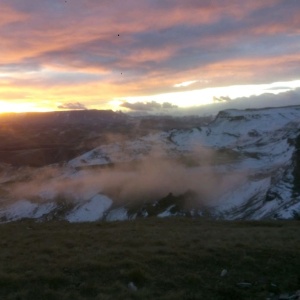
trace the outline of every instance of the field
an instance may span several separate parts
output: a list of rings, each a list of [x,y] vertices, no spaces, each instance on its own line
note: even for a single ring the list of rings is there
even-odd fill
[[[29,220],[4,224],[0,228],[0,299],[43,299],[71,299],[204,299],[278,299],[277,295],[284,293],[294,293],[300,289],[300,221],[244,222],[223,222],[184,218],[176,218],[164,219],[150,218],[133,221],[72,224],[64,222],[52,222],[38,223]]]

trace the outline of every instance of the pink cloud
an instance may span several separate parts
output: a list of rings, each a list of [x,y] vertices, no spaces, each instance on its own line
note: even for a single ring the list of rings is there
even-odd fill
[[[208,1],[190,0],[159,1],[153,0],[104,1],[84,0],[61,1],[57,0],[43,2],[30,0],[22,2],[3,0],[0,24],[1,43],[0,72],[13,74],[5,79],[5,86],[22,94],[24,89],[33,92],[36,87],[42,95],[43,89],[54,98],[67,95],[63,100],[67,103],[73,103],[72,94],[81,104],[84,93],[89,95],[89,99],[110,98],[168,92],[172,90],[175,83],[193,80],[200,81],[187,89],[228,84],[249,83],[279,79],[292,78],[300,74],[296,66],[299,62],[299,32],[300,24],[299,13],[300,5],[296,2],[274,0],[242,2],[238,0],[230,1],[212,0]],[[76,98],[79,93],[83,93],[80,99]],[[6,91],[7,99],[10,97]]]

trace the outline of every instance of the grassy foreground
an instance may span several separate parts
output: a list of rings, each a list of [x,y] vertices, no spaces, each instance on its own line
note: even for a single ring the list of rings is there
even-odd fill
[[[0,225],[0,299],[26,299],[30,300],[65,299],[191,299],[267,299],[284,292],[293,292],[300,289],[300,222],[214,222],[199,220],[175,218],[167,219],[150,218],[141,220],[124,222],[71,224],[63,222],[37,223],[30,221],[24,221]],[[224,276],[220,275],[224,268],[229,272]],[[132,282],[134,287],[127,287]]]

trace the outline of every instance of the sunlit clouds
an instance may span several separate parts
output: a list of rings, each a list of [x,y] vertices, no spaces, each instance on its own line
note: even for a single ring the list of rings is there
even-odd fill
[[[213,99],[224,97],[243,97],[262,93],[261,86],[279,82],[293,82],[294,86],[288,89],[297,88],[300,75],[300,2],[291,0],[242,1],[216,0],[210,1],[186,0],[158,1],[154,0],[128,1],[58,0],[45,0],[41,1],[27,0],[0,0],[0,35],[1,41],[0,52],[0,111],[42,111],[72,108],[77,103],[88,109],[129,109],[127,104],[140,103],[169,103],[175,106],[190,106],[213,103]],[[285,89],[270,89],[271,93],[288,91]]]
[[[177,84],[176,84],[173,86],[179,88],[182,87],[186,87],[197,82],[197,80],[193,80],[191,81],[187,81]]]
[[[173,104],[183,108],[192,107],[196,107],[200,105],[206,105],[213,104],[216,102],[226,102],[244,97],[245,103],[249,102],[248,98],[252,96],[259,96],[265,94],[273,94],[275,95],[291,91],[300,87],[300,79],[295,81],[285,82],[277,82],[269,84],[245,85],[236,85],[223,87],[209,88],[198,90],[154,95],[139,97],[127,97],[121,106],[131,109],[134,107],[138,110],[145,110],[143,109],[139,109],[141,103],[152,105],[150,104],[154,102],[163,105],[167,99],[170,99]],[[295,99],[293,98],[291,103],[289,103],[286,98],[282,102],[282,106],[291,104],[295,105]],[[140,104],[135,106],[128,105],[128,102],[132,104]],[[300,94],[298,102],[300,106]],[[236,102],[232,102],[233,106]],[[268,106],[272,104],[268,102]],[[278,106],[278,102],[276,102],[276,106]],[[199,106],[198,111],[199,113]]]

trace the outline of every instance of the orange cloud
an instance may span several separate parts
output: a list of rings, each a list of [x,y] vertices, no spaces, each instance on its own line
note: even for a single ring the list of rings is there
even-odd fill
[[[21,22],[28,21],[29,17],[27,14],[19,12],[15,10],[11,7],[9,5],[1,4],[1,12],[0,25],[3,29],[4,26],[8,26],[9,24],[17,22]]]

